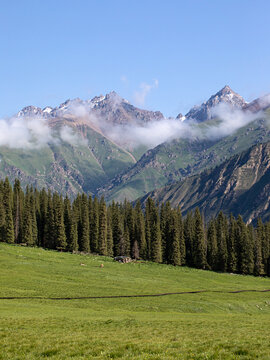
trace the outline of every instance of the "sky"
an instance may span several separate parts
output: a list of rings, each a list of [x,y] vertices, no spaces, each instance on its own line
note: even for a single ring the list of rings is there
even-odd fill
[[[47,105],[56,106],[70,98],[88,99],[114,90],[121,96],[140,107],[151,110],[159,110],[166,116],[175,116],[180,112],[185,114],[193,105],[201,103],[226,85],[239,93],[248,101],[270,92],[270,48],[269,44],[270,34],[269,18],[270,8],[270,0],[229,0],[225,1],[207,0],[139,0],[135,1],[121,0],[53,0],[0,0],[0,118],[11,116],[25,106],[34,105],[42,108]]]

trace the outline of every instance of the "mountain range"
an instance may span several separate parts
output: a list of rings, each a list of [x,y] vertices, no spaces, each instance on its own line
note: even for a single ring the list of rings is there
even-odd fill
[[[8,176],[12,180],[19,178],[23,185],[29,183],[73,196],[82,191],[99,196],[104,195],[107,201],[135,200],[158,188],[166,187],[151,194],[159,199],[164,198],[180,199],[184,212],[193,207],[196,201],[190,199],[186,203],[182,198],[172,194],[176,189],[188,188],[187,183],[196,177],[202,182],[201,176],[215,176],[207,170],[228,162],[231,170],[240,153],[253,149],[259,144],[267,143],[270,139],[269,123],[270,115],[269,109],[270,97],[265,96],[248,103],[227,85],[200,105],[194,107],[185,115],[179,114],[173,119],[166,119],[161,112],[140,109],[134,106],[114,92],[104,95],[97,96],[90,100],[71,99],[54,108],[48,106],[42,109],[34,106],[28,106],[19,111],[12,119],[24,122],[34,121],[37,125],[41,120],[52,133],[52,137],[42,146],[29,147],[12,146],[0,143],[0,177]],[[183,125],[184,133],[173,137],[153,147],[143,142],[137,146],[121,135],[121,129],[130,130],[139,128],[141,132],[150,126],[154,129],[163,121],[177,127]],[[246,220],[251,221],[255,214],[247,214]],[[227,124],[226,113],[230,118]],[[232,178],[237,174],[232,171]]]

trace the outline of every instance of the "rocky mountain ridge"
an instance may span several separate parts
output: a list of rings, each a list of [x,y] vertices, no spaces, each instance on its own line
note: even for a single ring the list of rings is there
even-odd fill
[[[149,196],[160,203],[170,201],[172,206],[176,206],[180,205],[184,215],[189,211],[194,210],[197,206],[202,211],[206,220],[217,216],[218,212],[221,211],[228,215],[232,213],[236,216],[240,213],[248,223],[255,221],[259,216],[264,220],[269,220],[270,216],[270,142],[262,144],[258,144],[239,154],[234,156],[213,169],[205,171],[195,176],[189,177],[182,181],[153,191],[141,199],[144,203]]]
[[[18,118],[42,117],[49,126],[57,131],[63,126],[72,127],[72,132],[79,135],[78,139],[82,138],[81,143],[72,144],[61,141],[57,144],[49,144],[46,148],[35,151],[22,149],[18,150],[0,147],[0,173],[3,177],[8,175],[13,179],[18,176],[25,183],[30,181],[38,186],[44,186],[65,193],[74,194],[78,191],[89,192],[94,195],[104,195],[108,201],[114,199],[120,201],[126,199],[133,200],[156,188],[181,180],[188,176],[193,175],[219,164],[223,161],[255,144],[270,140],[270,134],[267,119],[270,115],[267,111],[270,101],[270,97],[266,96],[248,103],[239,95],[232,91],[230,87],[226,86],[201,105],[197,112],[198,116],[196,125],[199,132],[212,125],[210,117],[212,108],[219,104],[226,103],[232,108],[252,112],[265,111],[266,118],[262,117],[227,136],[218,139],[188,138],[181,138],[166,142],[148,150],[144,149],[136,153],[110,137],[110,129],[107,125],[118,127],[133,124],[144,126],[152,121],[162,121],[164,118],[161,112],[144,110],[137,108],[114,92],[104,95],[97,96],[90,100],[84,100],[78,99],[68,100],[54,108],[48,106],[43,109],[32,106],[26,107],[17,114]],[[184,121],[189,123],[189,116],[196,117],[194,107]]]

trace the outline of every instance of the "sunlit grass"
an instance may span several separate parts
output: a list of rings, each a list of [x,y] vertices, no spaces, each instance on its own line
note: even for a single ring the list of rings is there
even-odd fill
[[[1,355],[0,359],[40,359],[44,358],[59,359],[157,359],[270,359],[270,293],[241,293],[237,294],[219,293],[184,294],[160,297],[77,300],[48,300],[49,297],[66,297],[144,294],[197,290],[270,289],[270,279],[210,272],[149,263],[123,264],[115,263],[109,258],[94,256],[82,256],[30,248],[0,244],[0,277],[1,287],[0,296],[22,296],[43,297],[48,299],[8,300],[0,300]],[[104,263],[104,268],[100,268],[100,263]]]

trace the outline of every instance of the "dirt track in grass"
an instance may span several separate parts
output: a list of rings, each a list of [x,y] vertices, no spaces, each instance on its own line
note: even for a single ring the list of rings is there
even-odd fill
[[[157,297],[173,295],[197,294],[202,293],[213,293],[232,294],[252,292],[264,293],[265,292],[270,292],[270,289],[259,290],[251,289],[247,289],[243,290],[232,290],[228,291],[216,290],[196,290],[192,291],[172,292],[166,293],[148,294],[126,295],[116,295],[98,296],[76,297],[28,297],[30,296],[20,297],[13,296],[7,297],[0,297],[0,300],[16,300],[31,299],[36,300],[34,299],[40,300],[38,299],[47,300],[70,300],[99,299],[103,299],[126,298],[130,298],[153,297]]]

